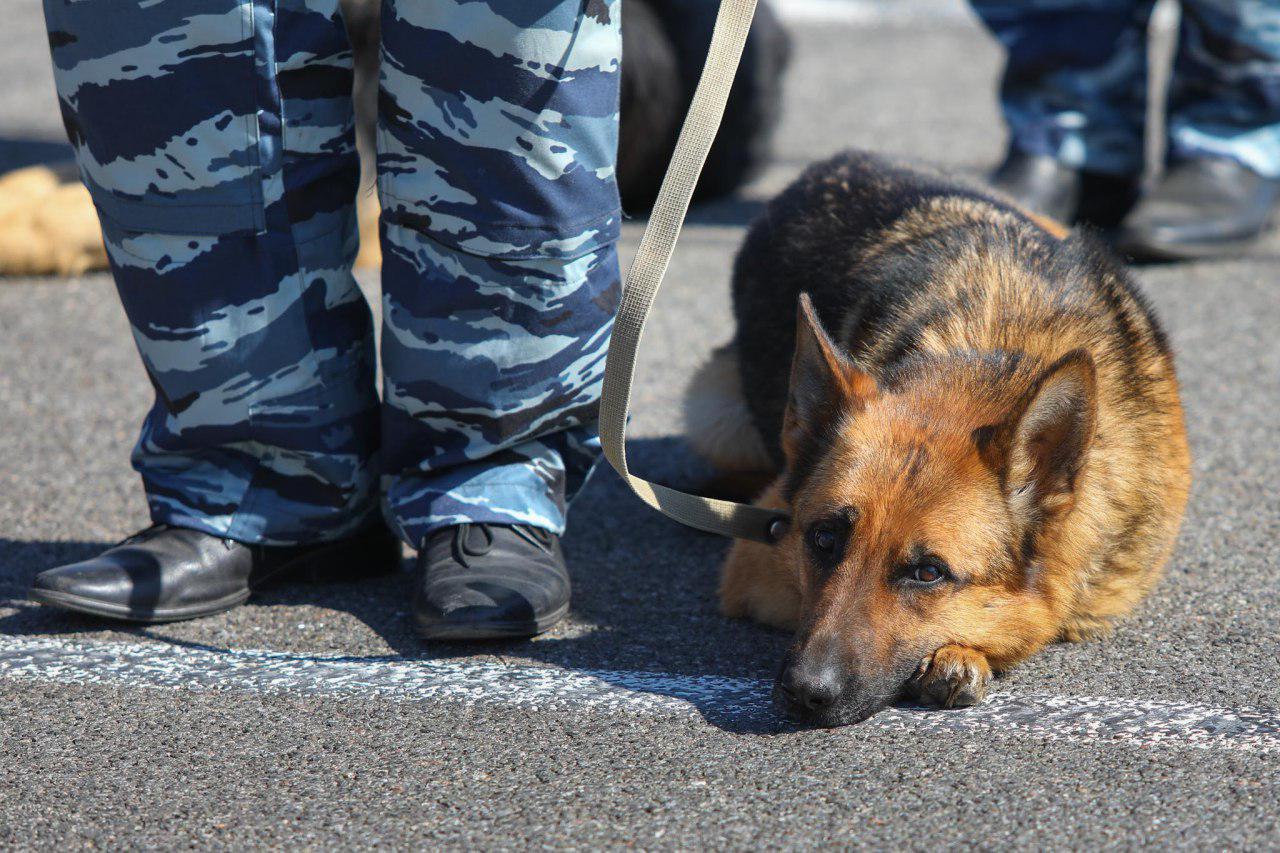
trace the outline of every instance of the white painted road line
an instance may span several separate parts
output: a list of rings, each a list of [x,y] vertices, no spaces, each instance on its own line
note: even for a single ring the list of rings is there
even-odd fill
[[[62,684],[101,685],[124,688],[318,694],[353,697],[376,696],[409,701],[431,700],[537,708],[584,707],[609,712],[680,717],[699,715],[716,724],[736,728],[769,726],[775,718],[769,704],[771,683],[760,680],[631,671],[576,670],[479,662],[298,655],[256,650],[227,650],[159,644],[93,643],[40,638],[0,637],[0,678]],[[1072,742],[1280,753],[1280,709],[1231,709],[1183,703],[1112,698],[998,694],[979,707],[954,712],[893,707],[862,725],[909,730],[951,730],[1020,735]]]
[[[873,26],[889,24],[976,21],[965,0],[777,0],[771,6],[784,21],[796,23],[838,23],[859,26]]]

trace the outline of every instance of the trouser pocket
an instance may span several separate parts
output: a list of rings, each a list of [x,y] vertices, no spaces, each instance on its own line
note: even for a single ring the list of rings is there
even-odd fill
[[[166,0],[160,3],[107,0],[44,0],[56,84],[66,131],[76,151],[82,177],[102,215],[127,231],[208,235],[262,232],[264,224],[256,60],[263,39],[255,36],[255,3],[250,0]],[[270,15],[263,15],[262,27],[270,27]]]

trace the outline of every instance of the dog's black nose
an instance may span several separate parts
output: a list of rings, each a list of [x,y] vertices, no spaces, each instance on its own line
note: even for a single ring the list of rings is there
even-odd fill
[[[823,712],[832,708],[840,698],[843,687],[843,678],[839,667],[831,662],[817,665],[793,665],[786,667],[778,680],[781,692],[792,709],[802,713]]]

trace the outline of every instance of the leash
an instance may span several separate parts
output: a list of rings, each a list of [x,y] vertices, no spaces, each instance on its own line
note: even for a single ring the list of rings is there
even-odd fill
[[[599,430],[605,456],[635,494],[652,507],[679,523],[710,533],[772,544],[785,533],[790,523],[784,512],[690,494],[632,475],[626,461],[625,434],[637,351],[647,318],[670,261],[698,179],[717,133],[753,18],[757,0],[721,0],[708,55],[687,116],[632,265],[628,270],[607,356],[600,409]]]

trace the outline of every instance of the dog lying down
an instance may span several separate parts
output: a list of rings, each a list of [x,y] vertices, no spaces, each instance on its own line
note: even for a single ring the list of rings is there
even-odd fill
[[[777,679],[775,699],[792,719],[817,726],[857,723],[901,697],[949,707],[979,702],[991,677],[1056,640],[1079,641],[1105,631],[1153,586],[1174,544],[1189,489],[1189,455],[1172,355],[1156,317],[1123,268],[1091,239],[1023,211],[988,191],[862,153],[849,153],[812,167],[755,221],[735,263],[733,289],[737,336],[696,376],[688,395],[687,419],[694,447],[727,474],[767,470],[773,479],[757,503],[791,512],[792,527],[777,545],[735,542],[722,572],[723,612],[797,632]]]

